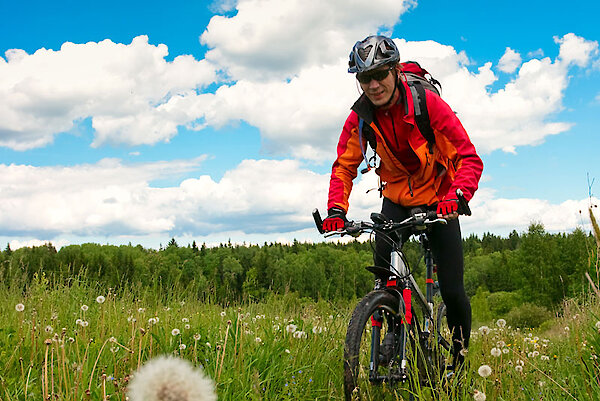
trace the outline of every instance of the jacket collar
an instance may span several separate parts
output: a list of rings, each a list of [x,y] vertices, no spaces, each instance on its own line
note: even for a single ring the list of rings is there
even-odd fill
[[[367,96],[363,93],[354,104],[351,109],[368,124],[370,125],[374,122],[375,108]],[[405,114],[403,120],[411,125],[415,125],[414,112],[413,97],[406,95],[411,92],[406,83],[401,80],[397,86],[400,92],[399,100],[403,100]]]

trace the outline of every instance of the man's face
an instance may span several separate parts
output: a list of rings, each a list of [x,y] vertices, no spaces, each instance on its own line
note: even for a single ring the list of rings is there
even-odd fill
[[[357,78],[362,89],[374,106],[379,107],[386,105],[394,94],[395,84],[395,80],[394,67],[384,66],[384,67],[365,73],[359,74]]]

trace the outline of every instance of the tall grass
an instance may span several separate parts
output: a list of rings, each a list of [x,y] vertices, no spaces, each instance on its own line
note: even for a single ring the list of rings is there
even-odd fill
[[[177,289],[159,295],[149,292],[109,291],[103,294],[83,280],[73,279],[68,285],[53,283],[43,276],[37,276],[28,287],[0,285],[3,296],[0,301],[0,400],[39,400],[51,398],[61,400],[125,400],[127,386],[132,374],[146,361],[158,355],[169,354],[183,357],[202,369],[216,381],[219,400],[342,400],[342,360],[345,331],[352,304],[338,305],[301,299],[292,294],[271,298],[263,303],[223,308],[219,305],[195,302],[194,298],[179,296]],[[475,331],[460,384],[452,381],[434,391],[417,385],[413,390],[422,399],[473,399],[474,394],[486,394],[488,399],[534,400],[545,399],[597,399],[600,392],[598,353],[600,342],[600,304],[596,297],[567,301],[562,314],[545,333],[508,327],[499,322]],[[408,399],[408,393],[387,389],[376,399]],[[477,373],[481,365],[489,365],[491,373],[484,378]],[[19,303],[25,307],[23,311],[16,310]]]

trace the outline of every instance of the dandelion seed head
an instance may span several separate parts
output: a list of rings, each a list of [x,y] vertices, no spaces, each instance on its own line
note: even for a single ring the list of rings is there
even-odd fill
[[[186,317],[182,318],[182,322],[184,323],[188,323],[189,322],[189,318],[184,318]]]
[[[101,295],[97,297],[96,300],[97,303],[101,304],[105,302],[105,297]]]
[[[15,305],[15,310],[18,312],[23,312],[25,308],[24,304],[20,303],[19,303]]]
[[[289,349],[285,349],[285,353],[290,354],[291,351]]]
[[[288,333],[292,333],[296,332],[297,328],[297,326],[293,324],[289,324],[286,326],[286,330]]]
[[[171,332],[172,336],[176,336],[180,334],[180,330],[176,328],[173,328]]]
[[[521,365],[517,365],[516,367],[515,365],[515,370],[520,373],[523,371],[523,367]]]
[[[215,385],[199,368],[195,368],[188,362],[180,358],[166,357],[159,357],[148,362],[136,373],[128,386],[129,401],[216,401]]]
[[[491,375],[492,371],[491,367],[488,365],[481,365],[478,370],[478,374],[482,377],[487,377]]]
[[[82,321],[81,324],[82,327],[88,327],[89,323],[88,321]]]
[[[53,333],[53,329],[52,326],[48,325],[45,328],[45,332],[50,334]]]
[[[261,344],[263,342],[261,338],[260,337],[256,337],[255,340],[256,343]]]
[[[85,312],[86,311],[90,308],[86,305],[84,304],[82,305],[81,306],[81,310]]]
[[[478,330],[482,335],[486,335],[490,333],[490,330],[488,326],[481,326]]]
[[[595,324],[596,329],[600,330],[600,321],[597,321]],[[20,304],[18,305],[23,305],[21,304]]]
[[[506,320],[504,319],[499,319],[496,321],[496,325],[500,328],[504,328],[506,325]]]
[[[201,339],[201,335],[197,333],[193,335],[193,337],[195,341],[199,341]]]
[[[300,339],[302,338],[306,338],[307,336],[307,334],[303,331],[295,331],[293,334],[294,338]]]
[[[188,330],[191,328],[190,324],[185,324],[184,327],[187,331]]]
[[[142,307],[141,307],[137,309],[138,313],[144,313],[146,309]]]
[[[484,401],[486,400],[486,396],[485,393],[482,392],[477,390],[474,390],[474,394],[473,397],[475,401]]]
[[[185,350],[187,348],[186,344],[182,343],[179,345],[179,349],[181,350]]]
[[[502,351],[498,348],[495,347],[491,349],[491,355],[495,357],[499,357],[502,353]]]
[[[226,316],[226,312],[224,311],[223,310],[220,314],[221,317],[225,317]]]

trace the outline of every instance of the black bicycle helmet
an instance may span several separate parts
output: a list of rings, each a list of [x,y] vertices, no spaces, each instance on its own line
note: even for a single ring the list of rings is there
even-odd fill
[[[349,56],[349,64],[348,73],[360,73],[372,70],[384,65],[400,62],[400,54],[398,49],[392,40],[389,37],[373,35],[366,38],[362,41],[356,42]]]

